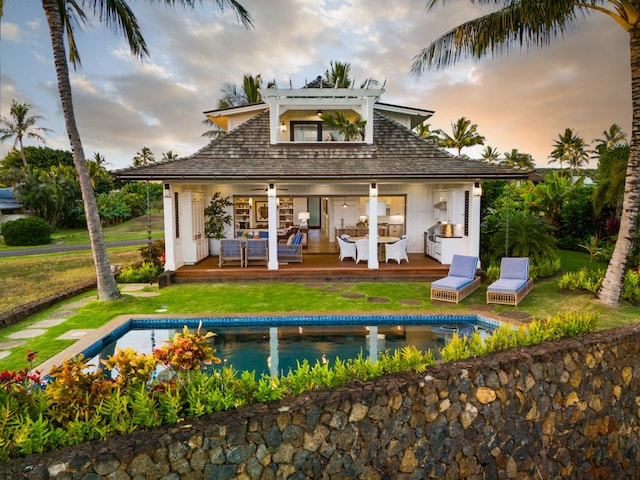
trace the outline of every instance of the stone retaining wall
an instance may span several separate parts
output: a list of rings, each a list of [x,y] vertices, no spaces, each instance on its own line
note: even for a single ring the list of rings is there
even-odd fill
[[[5,312],[0,312],[0,329],[17,323],[50,307],[64,300],[68,299],[85,292],[95,289],[97,284],[95,278],[76,286],[27,304],[15,308]]]
[[[339,389],[317,391],[284,401],[262,404],[187,421],[181,424],[109,439],[39,456],[32,456],[0,465],[0,477],[42,479],[231,479],[426,479],[547,479],[551,478],[604,479],[638,479],[639,450],[640,362],[640,326],[629,326],[527,348],[503,352],[468,361],[438,364],[425,372],[388,376],[368,382],[353,382]]]

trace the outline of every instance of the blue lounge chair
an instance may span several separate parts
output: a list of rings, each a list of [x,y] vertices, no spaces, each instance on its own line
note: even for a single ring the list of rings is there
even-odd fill
[[[303,234],[299,232],[290,237],[290,241],[286,244],[278,244],[277,251],[278,259],[278,263],[291,263],[295,262],[300,263],[302,262],[302,252],[303,244],[302,246]]]
[[[479,276],[476,276],[478,261],[478,257],[461,255],[453,255],[448,274],[448,276],[435,281],[431,285],[431,300],[436,300],[457,303],[469,295],[480,286],[481,280]]]
[[[261,238],[259,239],[249,239],[246,241],[245,254],[245,267],[249,265],[250,262],[255,263],[259,263],[267,265],[268,261],[268,240],[265,238]]]
[[[529,258],[523,257],[506,257],[501,259],[500,275],[499,279],[487,287],[487,303],[494,303],[512,305],[517,306],[520,302],[529,292],[532,288],[533,284],[533,280],[528,278],[529,270]]]

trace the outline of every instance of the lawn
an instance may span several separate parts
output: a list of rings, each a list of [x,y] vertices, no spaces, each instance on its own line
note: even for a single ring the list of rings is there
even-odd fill
[[[25,367],[24,356],[27,348],[39,352],[39,361],[43,361],[67,347],[72,341],[56,339],[68,330],[96,328],[123,314],[152,314],[160,310],[167,314],[217,315],[251,313],[306,313],[404,312],[439,313],[451,311],[487,310],[485,298],[485,285],[459,304],[432,304],[429,298],[429,284],[425,282],[384,282],[362,283],[355,282],[346,284],[319,283],[315,284],[289,283],[204,284],[174,285],[160,290],[155,286],[148,286],[144,289],[154,292],[158,296],[140,297],[125,294],[121,300],[110,302],[91,302],[62,324],[49,328],[46,335],[25,340],[24,344],[11,350],[12,354],[0,360],[0,370]],[[615,310],[605,307],[586,294],[562,294],[556,285],[560,276],[536,281],[533,290],[518,307],[492,305],[489,311],[509,317],[517,314],[528,314],[536,318],[544,318],[565,311],[596,312],[599,316],[601,329],[638,322],[639,308],[625,303]],[[23,285],[30,271],[39,270],[31,289],[41,296],[49,283],[36,280],[46,266],[56,265],[58,261],[48,256],[33,260],[29,267],[25,266],[15,278],[16,287]],[[562,252],[563,267],[573,271],[589,264],[588,255],[574,252]],[[46,318],[55,309],[50,309],[34,316],[18,325],[0,331],[0,342],[6,342],[10,333],[21,330],[29,325]],[[124,256],[138,253],[130,251],[112,251],[113,259],[125,264]],[[78,266],[75,274],[92,275],[89,256],[89,265]],[[368,301],[370,297],[382,297],[388,299],[387,304]],[[60,256],[81,264],[76,255]],[[359,298],[346,298],[345,293],[363,295]],[[64,304],[54,308],[64,310]],[[411,305],[403,300],[413,300]],[[0,266],[6,266],[6,259]]]
[[[144,239],[148,238],[148,234],[149,226],[151,229],[151,236],[155,239],[164,237],[163,213],[152,213],[149,220],[146,215],[115,225],[104,225],[102,228],[105,241],[129,240]],[[80,228],[76,229],[67,229],[56,231],[51,234],[52,242],[50,245],[68,245],[89,244],[89,237],[87,228]],[[6,246],[2,237],[0,237],[0,251],[4,250],[19,249],[26,249],[32,247],[12,247]]]

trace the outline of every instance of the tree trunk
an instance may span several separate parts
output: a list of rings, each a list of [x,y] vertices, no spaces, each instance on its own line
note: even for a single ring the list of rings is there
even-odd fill
[[[72,100],[72,95],[64,42],[64,32],[58,5],[58,0],[41,0],[49,26],[58,83],[58,87],[67,130],[72,150],[75,167],[78,174],[91,246],[96,269],[98,296],[98,300],[113,300],[121,297],[117,284],[111,270],[107,251],[102,232],[98,210],[81,141],[79,132],[76,125]]]
[[[621,217],[620,227],[614,251],[610,261],[601,287],[597,295],[598,300],[603,304],[614,307],[619,305],[627,266],[636,236],[640,197],[640,30],[637,24],[630,32],[630,51],[632,98],[632,109],[633,115],[629,157],[626,175],[624,196]]]

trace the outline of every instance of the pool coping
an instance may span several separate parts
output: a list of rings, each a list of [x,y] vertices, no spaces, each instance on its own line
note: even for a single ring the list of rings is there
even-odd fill
[[[59,365],[67,359],[75,357],[115,331],[133,320],[177,320],[181,319],[195,321],[202,319],[252,319],[285,317],[306,318],[329,317],[392,317],[430,316],[443,317],[467,317],[474,316],[479,317],[502,324],[510,324],[516,326],[522,324],[518,320],[510,319],[489,312],[477,310],[453,310],[433,312],[418,311],[340,312],[277,312],[222,314],[126,314],[120,315],[98,328],[81,331],[82,335],[75,343],[32,369],[45,374],[49,372],[53,366]],[[62,337],[68,339],[74,337],[67,331]]]

